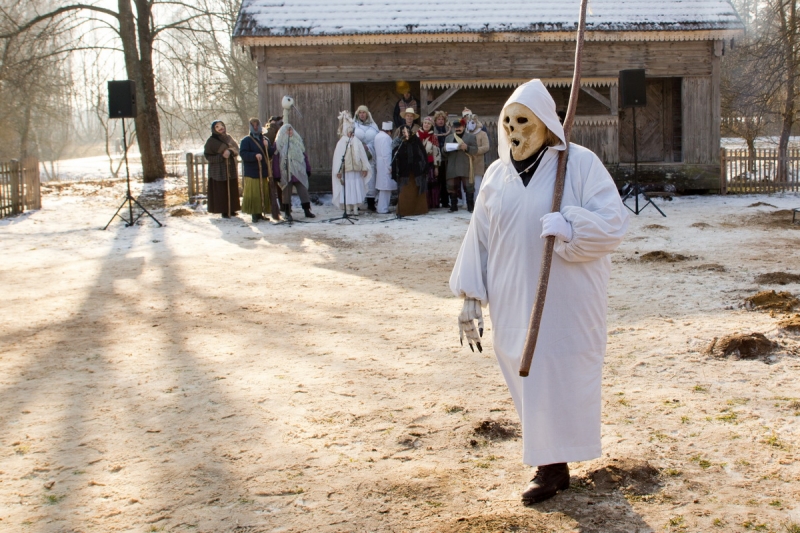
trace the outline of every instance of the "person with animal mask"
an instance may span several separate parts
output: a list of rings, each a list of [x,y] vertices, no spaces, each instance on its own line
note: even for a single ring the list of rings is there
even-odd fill
[[[490,306],[494,350],[522,424],[523,462],[537,468],[534,478],[521,494],[524,505],[542,501],[569,487],[570,481],[568,463],[593,459],[601,455],[601,378],[606,345],[607,286],[611,268],[610,253],[622,242],[630,220],[613,180],[598,157],[587,148],[570,144],[563,198],[559,212],[551,212],[559,153],[567,148],[553,99],[539,79],[519,86],[505,104],[499,117],[498,159],[486,171],[471,219],[450,279],[451,290],[464,300],[458,326],[470,345],[482,350],[483,319],[481,307]],[[520,362],[536,293],[545,240],[549,235],[556,238],[544,311],[531,369],[527,378],[519,375]]]

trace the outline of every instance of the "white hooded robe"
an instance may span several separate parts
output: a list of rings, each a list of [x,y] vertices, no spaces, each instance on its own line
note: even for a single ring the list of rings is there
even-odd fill
[[[532,110],[562,142],[557,146],[548,148],[526,188],[510,160],[509,145],[504,129],[499,128],[499,158],[486,171],[470,223],[450,279],[450,287],[456,296],[476,298],[490,307],[495,352],[522,424],[524,463],[534,466],[592,459],[601,456],[601,374],[606,345],[607,286],[611,263],[608,254],[618,246],[626,232],[629,217],[610,175],[594,152],[571,143],[561,213],[573,228],[573,239],[566,243],[557,238],[539,336],[529,376],[524,378],[519,375],[520,359],[533,306],[544,247],[540,218],[550,211],[559,152],[565,149],[563,133],[552,98],[538,79],[520,86],[505,103],[520,102]]]
[[[376,157],[376,189],[380,191],[392,191],[397,189],[397,183],[391,178],[392,171],[391,167],[392,157],[392,138],[385,132],[381,132],[375,137],[374,142]]]
[[[363,203],[366,195],[366,186],[372,175],[372,168],[363,144],[355,137],[349,137],[345,135],[340,138],[335,149],[332,164],[332,189],[333,193],[332,202],[337,208],[342,208],[343,204],[356,205]],[[344,177],[345,185],[342,185],[336,174],[341,170]],[[361,171],[368,171],[366,176],[361,176]]]

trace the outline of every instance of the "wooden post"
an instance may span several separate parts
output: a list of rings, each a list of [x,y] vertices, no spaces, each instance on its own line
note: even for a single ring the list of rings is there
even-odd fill
[[[194,171],[193,154],[190,152],[186,154],[187,183],[188,187],[188,199],[191,203],[193,197],[196,195],[194,184]]]
[[[727,194],[727,187],[726,156],[726,152],[725,148],[720,148],[720,194],[723,195]]]
[[[10,173],[11,195],[11,215],[21,214],[23,211],[20,192],[20,165],[18,160],[12,160],[10,163]]]

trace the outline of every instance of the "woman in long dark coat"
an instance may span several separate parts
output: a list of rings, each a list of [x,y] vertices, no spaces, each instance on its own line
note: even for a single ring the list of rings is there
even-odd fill
[[[205,143],[204,155],[208,163],[208,185],[207,189],[208,203],[207,208],[208,212],[221,214],[223,218],[228,218],[232,215],[236,215],[240,208],[237,165],[237,157],[239,153],[238,143],[227,133],[224,123],[216,119],[211,126],[211,135]]]
[[[394,180],[398,183],[399,194],[396,215],[400,217],[424,214],[428,213],[427,188],[428,177],[426,171],[428,163],[426,151],[420,138],[414,134],[409,126],[403,125],[400,132],[399,143],[395,150],[394,160],[392,170]]]

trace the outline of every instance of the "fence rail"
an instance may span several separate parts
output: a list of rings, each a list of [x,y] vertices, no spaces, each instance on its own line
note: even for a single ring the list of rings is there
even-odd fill
[[[778,149],[758,149],[751,153],[748,149],[728,149],[722,148],[720,155],[720,190],[722,194],[733,193],[768,193],[800,190],[800,149],[788,149],[786,158],[778,158]],[[785,167],[785,172],[779,172],[781,167]]]
[[[39,163],[36,158],[30,157],[22,160],[14,160],[7,162],[0,162],[0,218],[23,213],[27,209],[41,209],[41,191],[40,186]]]

